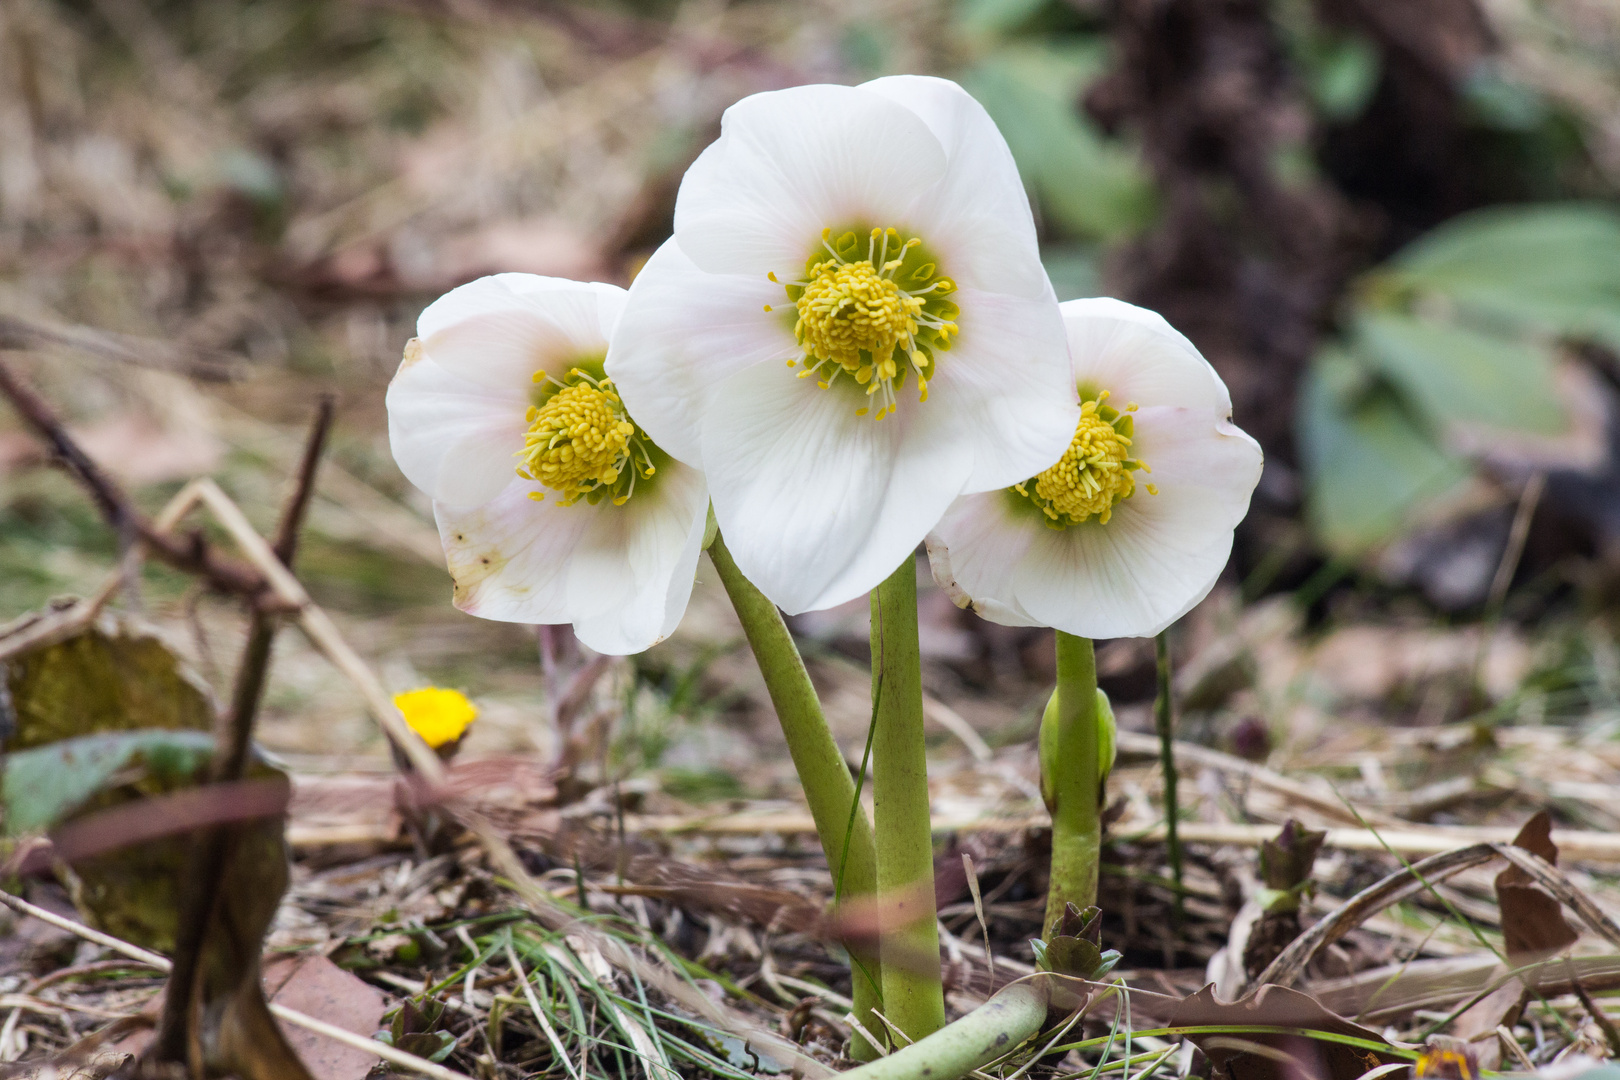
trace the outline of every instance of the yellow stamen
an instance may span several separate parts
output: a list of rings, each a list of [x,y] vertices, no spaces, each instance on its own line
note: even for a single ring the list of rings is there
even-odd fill
[[[871,229],[864,258],[858,258],[859,242],[853,231],[831,243],[831,229],[823,230],[822,246],[830,257],[809,263],[806,278],[785,285],[797,313],[795,336],[803,349],[801,378],[816,374],[819,388],[827,389],[844,374],[878,398],[877,419],[895,410],[895,389],[909,371],[918,376],[921,401],[927,398],[925,375],[932,375],[933,351],[948,348],[957,308],[942,298],[955,289],[954,283],[936,275],[937,264],[929,260],[904,275],[905,288],[897,280],[911,252],[923,242],[915,237],[902,241],[897,229]]]
[[[560,505],[568,506],[598,487],[613,487],[631,458],[631,441],[637,430],[625,415],[620,398],[612,391],[610,379],[597,384],[583,382],[563,387],[540,408],[531,410],[531,426],[525,437],[524,462],[518,473],[560,493]]]
[[[1048,518],[1050,527],[1064,528],[1096,517],[1100,525],[1110,521],[1114,507],[1135,494],[1134,470],[1150,471],[1145,463],[1131,456],[1130,418],[1105,406],[1110,393],[1103,391],[1095,398],[1082,403],[1081,413],[1072,442],[1060,460],[1025,483],[1011,489],[1034,502]],[[1126,406],[1125,414],[1136,411],[1135,403]],[[1157,494],[1156,486],[1146,485],[1150,494]]]

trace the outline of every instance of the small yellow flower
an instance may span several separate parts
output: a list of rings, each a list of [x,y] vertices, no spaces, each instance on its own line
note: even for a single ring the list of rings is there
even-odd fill
[[[430,747],[437,749],[459,740],[478,715],[478,710],[466,696],[455,690],[429,686],[394,695],[393,701],[402,713],[407,723]]]

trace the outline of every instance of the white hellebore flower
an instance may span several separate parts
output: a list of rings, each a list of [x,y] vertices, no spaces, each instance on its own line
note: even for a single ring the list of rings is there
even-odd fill
[[[957,602],[1000,624],[1046,626],[1091,639],[1153,636],[1183,615],[1208,594],[1229,558],[1235,526],[1245,517],[1263,462],[1257,442],[1230,422],[1232,405],[1226,386],[1195,347],[1156,313],[1104,297],[1062,304],[1082,411],[1069,448],[1059,460],[1007,489],[965,497],[955,503],[927,540],[934,576]]]
[[[1028,200],[1007,145],[982,107],[953,82],[907,75],[848,86],[813,85],[754,95],[726,110],[720,138],[689,169],[679,190],[673,235],[636,277],[605,365],[640,423],[671,455],[707,473],[718,524],[741,570],[789,614],[834,606],[874,588],[903,562],[959,494],[1005,487],[1030,475],[1062,452],[1077,416],[1057,301],[1040,262]]]
[[[670,458],[638,428],[601,366],[626,294],[616,286],[510,273],[478,279],[441,297],[425,310],[387,394],[391,447],[405,477],[432,498],[459,609],[483,618],[524,623],[573,623],[582,642],[601,653],[626,654],[641,651],[672,633],[687,607],[706,524],[708,496],[702,474]]]

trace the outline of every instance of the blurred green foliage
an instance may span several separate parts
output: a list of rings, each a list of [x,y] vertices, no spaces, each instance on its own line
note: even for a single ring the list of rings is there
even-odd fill
[[[1311,518],[1325,544],[1336,553],[1354,554],[1395,535],[1424,503],[1444,496],[1469,477],[1473,466],[1451,437],[1458,431],[1556,436],[1569,422],[1554,386],[1557,351],[1562,341],[1590,341],[1620,347],[1620,209],[1595,203],[1489,208],[1452,219],[1411,244],[1355,283],[1342,339],[1321,350],[1308,373],[1300,397],[1299,438],[1309,481]]]

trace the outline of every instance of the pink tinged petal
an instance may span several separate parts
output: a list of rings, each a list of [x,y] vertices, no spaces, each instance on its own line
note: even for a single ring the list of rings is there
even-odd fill
[[[926,540],[934,579],[959,607],[969,607],[986,619],[1004,625],[1019,626],[1041,625],[1018,605],[1012,583],[1014,571],[1032,539],[1027,517],[1008,513],[1008,495],[1002,490],[958,497]]]
[[[515,478],[516,454],[523,446],[528,400],[526,387],[493,388],[455,375],[414,349],[404,360],[389,387],[386,398],[391,450],[402,472],[415,486],[436,500],[455,506],[477,506],[497,496]]]
[[[418,320],[418,335],[425,353],[442,367],[463,378],[494,389],[529,386],[535,371],[544,369],[559,374],[582,354],[599,353],[606,347],[607,335],[602,332],[602,304],[612,305],[612,287],[515,273],[485,277],[446,293],[427,308]]]
[[[973,467],[963,491],[972,492],[1012,486],[1044,470],[1060,458],[1073,438],[1079,411],[1061,317],[1055,303],[964,289],[960,295],[962,335],[949,351],[938,355],[938,376],[931,381],[929,401],[918,406],[914,399],[901,406],[915,409],[921,422],[948,424],[953,437],[972,449]],[[901,397],[913,393],[908,385]]]
[[[1106,526],[1093,521],[1059,531],[1033,526],[1039,534],[1015,572],[1014,591],[1019,605],[1044,624],[1092,638],[1152,636],[1205,597],[1228,559],[1234,528],[1245,515],[1263,460],[1258,446],[1245,433],[1210,411],[1155,407],[1138,412],[1134,450],[1154,469],[1150,476],[1138,473],[1136,494],[1118,505]],[[1152,482],[1159,494],[1145,490]]]
[[[1074,366],[1075,380],[1081,385],[1111,392],[1110,404],[1122,409],[1130,401],[1146,406],[1176,406],[1214,411],[1224,418],[1231,416],[1231,399],[1223,382],[1191,342],[1155,312],[1107,297],[1068,301],[1061,305]]]
[[[861,401],[848,388],[822,391],[787,370],[763,364],[733,376],[722,385],[703,428],[703,454],[719,526],[740,568],[766,595],[790,614],[836,606],[869,591],[909,557],[955,496],[971,464],[967,447],[933,433],[908,430],[906,412],[880,422],[854,414]]]
[[[702,467],[701,424],[718,384],[742,369],[768,361],[771,368],[790,375],[784,361],[801,355],[789,320],[792,309],[781,286],[761,276],[710,275],[697,269],[672,239],[660,247],[636,277],[609,349],[606,370],[614,379],[631,416],[664,450],[694,467]],[[774,314],[764,311],[767,304],[778,308]]]
[[[707,517],[708,495],[701,472],[673,462],[664,467],[655,486],[634,495],[624,507],[598,504],[567,571],[568,608],[580,640],[598,652],[621,656],[642,651],[673,633],[689,601]]]
[[[708,272],[798,277],[819,243],[822,229],[866,221],[874,225],[904,225],[910,222],[918,202],[945,174],[946,158],[939,141],[915,112],[880,94],[846,86],[810,85],[753,95],[731,106],[724,115],[720,139],[700,156],[683,179],[676,207],[675,236],[695,263]]]
[[[943,147],[948,161],[943,179],[920,202],[910,223],[945,260],[945,271],[962,286],[1034,299],[1052,295],[1049,281],[1039,258],[1035,227],[1027,193],[1007,143],[984,108],[955,82],[932,77],[904,75],[882,78],[861,85],[860,89],[887,97],[911,110],[924,121]]]
[[[572,622],[567,600],[568,568],[593,517],[589,505],[558,506],[555,494],[536,483],[515,479],[495,499],[469,511],[435,503],[435,514],[454,587],[454,604],[466,613],[490,620],[536,624]],[[528,497],[530,492],[545,492],[546,500],[538,503]]]

